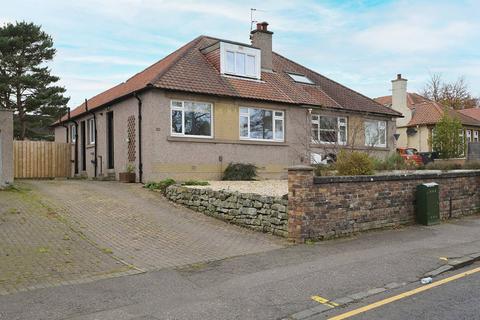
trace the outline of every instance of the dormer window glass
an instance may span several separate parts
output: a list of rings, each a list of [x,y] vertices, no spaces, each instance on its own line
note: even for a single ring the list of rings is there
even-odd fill
[[[220,48],[221,50],[221,74],[260,79],[260,50],[255,48],[233,44],[221,42]]]

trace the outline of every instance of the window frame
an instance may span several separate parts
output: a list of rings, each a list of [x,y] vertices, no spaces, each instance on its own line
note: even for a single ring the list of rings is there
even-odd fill
[[[479,132],[478,130],[474,130],[473,133],[473,142],[479,142]]]
[[[324,144],[339,145],[344,146],[348,145],[348,117],[343,116],[329,115],[315,114],[311,114],[310,120],[312,144]],[[323,129],[320,127],[321,121],[321,117],[330,118],[336,118],[336,129]],[[321,141],[321,131],[333,131],[335,132],[336,140],[335,142],[325,141]],[[345,141],[340,141],[340,128],[345,126]],[[313,139],[313,124],[317,124],[317,135],[316,140]],[[343,119],[345,122],[341,123],[340,119]],[[317,120],[314,120],[313,117],[317,117]]]
[[[388,143],[387,139],[388,135],[388,122],[385,120],[377,120],[367,119],[365,120],[364,121],[364,145],[367,147],[383,148],[387,148],[388,147]],[[383,144],[377,144],[371,145],[373,144],[367,144],[367,138],[366,140],[367,130],[367,123],[375,123],[377,128],[379,128],[379,124],[382,123],[384,124],[384,137],[385,143]]]
[[[95,145],[96,141],[95,132],[95,122],[94,118],[89,118],[87,121],[87,141],[88,145]],[[93,140],[92,138],[93,136]]]
[[[212,139],[214,132],[214,107],[212,102],[188,100],[170,99],[170,112],[169,116],[170,120],[170,135],[173,137],[199,138],[202,139]],[[210,135],[206,136],[207,135],[189,135],[185,134],[185,102],[194,103],[201,103],[210,105],[210,112],[211,116],[210,127]],[[173,126],[172,111],[174,110],[182,112],[182,133],[178,133],[173,131]],[[179,102],[183,105],[180,107],[174,106],[174,102]]]
[[[284,110],[264,108],[243,106],[239,106],[239,117],[238,121],[239,129],[239,140],[250,141],[273,142],[281,143],[286,141],[285,130],[285,112]],[[252,109],[263,110],[267,110],[272,112],[272,135],[273,139],[265,139],[251,138],[250,135],[251,131],[250,130],[250,110]],[[277,139],[275,136],[275,131],[276,127],[275,123],[277,119],[282,121],[282,132],[283,134],[282,139]],[[247,117],[247,137],[241,135],[241,117]],[[248,113],[242,113],[242,108],[248,110]],[[282,116],[277,116],[276,114],[277,112],[282,113]]]
[[[471,129],[467,129],[465,133],[466,138],[466,142],[472,142],[473,140],[472,131]]]
[[[73,124],[74,125],[70,125],[69,127],[70,141],[68,142],[72,143],[72,144],[76,142],[76,126]]]
[[[260,49],[229,43],[224,42],[220,42],[220,64],[221,74],[251,79],[255,79],[260,80],[261,76],[261,53]],[[238,56],[244,54],[244,63],[243,65],[245,73],[241,73],[237,71],[237,62]],[[233,71],[228,68],[227,54],[228,52],[233,53]],[[249,69],[247,64],[249,60],[248,57],[254,57],[253,62],[254,64],[253,69],[253,73],[248,72]]]
[[[301,74],[286,72],[289,77],[295,82],[297,83],[314,85],[315,84],[308,76]]]

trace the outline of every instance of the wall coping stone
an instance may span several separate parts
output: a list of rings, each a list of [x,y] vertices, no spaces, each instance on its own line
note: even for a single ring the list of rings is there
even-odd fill
[[[311,166],[305,165],[294,165],[296,166],[292,166],[288,167],[288,171],[312,171],[315,169]]]
[[[353,176],[318,176],[314,177],[314,184],[348,183],[355,182],[370,182],[389,181],[412,180],[438,179],[476,176],[480,176],[480,170],[460,170],[456,171],[443,172],[431,173],[427,173],[421,174],[417,173],[397,174],[383,175]]]

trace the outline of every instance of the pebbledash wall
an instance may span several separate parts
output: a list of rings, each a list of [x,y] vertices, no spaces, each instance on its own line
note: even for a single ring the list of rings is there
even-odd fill
[[[278,236],[287,237],[287,200],[280,197],[263,196],[256,194],[252,194],[224,191],[216,191],[209,189],[192,188],[174,185],[167,188],[166,197],[172,201],[208,215],[245,227],[258,231],[271,233]]]
[[[308,239],[324,239],[347,235],[355,232],[412,223],[415,221],[415,191],[417,185],[427,182],[435,182],[439,184],[440,214],[442,219],[477,213],[480,211],[480,171],[458,171],[454,172],[398,175],[373,176],[331,177],[314,177],[313,168],[306,166],[295,166],[288,169],[288,236],[290,240],[297,242],[303,242]]]

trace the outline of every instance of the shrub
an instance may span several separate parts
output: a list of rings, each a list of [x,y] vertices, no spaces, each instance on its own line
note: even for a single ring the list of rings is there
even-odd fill
[[[193,180],[189,180],[184,182],[183,181],[182,185],[187,186],[206,186],[210,184],[206,181]]]
[[[443,170],[441,171],[455,170],[462,169],[462,165],[458,164],[458,163],[438,162],[430,162],[424,167],[428,170]]]
[[[313,165],[314,169],[314,172],[316,176],[326,176],[333,175],[333,173],[335,170],[335,164],[315,164]]]
[[[467,161],[463,167],[465,169],[480,169],[480,161],[476,160],[478,161]]]
[[[380,159],[374,159],[374,166],[375,170],[380,170],[378,171],[387,170],[398,170],[407,169],[408,164],[406,163],[405,159],[401,157],[402,156],[397,153],[392,153],[386,158],[382,160]]]
[[[238,180],[242,181],[247,180],[254,180],[257,175],[257,167],[252,164],[234,163],[230,163],[225,170],[223,174],[222,180]]]
[[[144,187],[149,189],[152,190],[160,190],[162,194],[165,194],[167,187],[176,183],[176,181],[170,178],[166,178],[168,179],[161,180],[160,182],[149,182],[144,185]]]
[[[338,175],[369,175],[373,174],[374,164],[372,158],[367,154],[362,152],[341,150],[338,154],[337,157],[336,167]]]

